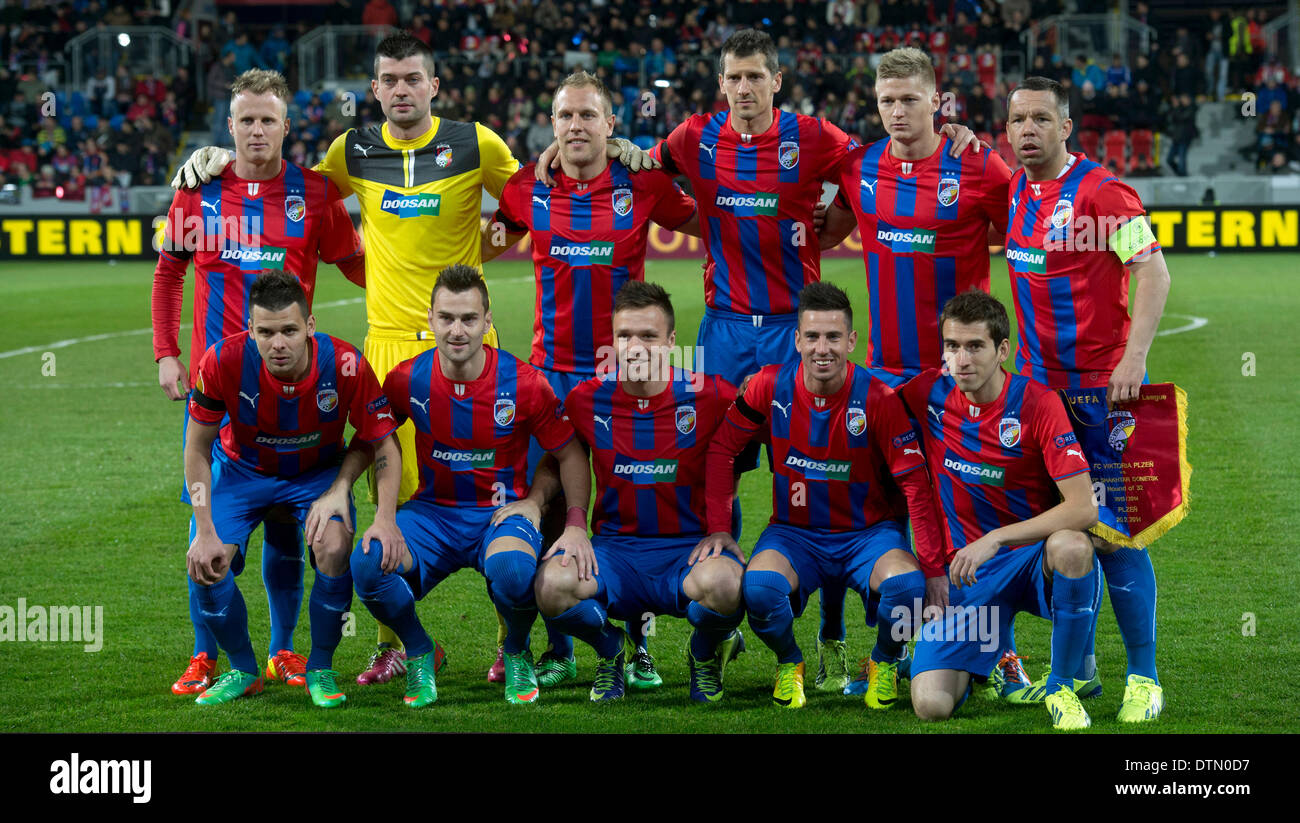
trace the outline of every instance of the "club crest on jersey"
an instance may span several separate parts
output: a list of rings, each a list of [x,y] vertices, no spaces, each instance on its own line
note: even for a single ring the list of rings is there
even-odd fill
[[[620,216],[627,216],[632,210],[633,204],[632,193],[632,189],[627,187],[621,187],[615,189],[612,196],[612,204],[614,212]]]
[[[302,221],[305,215],[306,209],[305,199],[303,197],[294,195],[285,198],[285,214],[287,219],[296,223]]]
[[[1020,442],[1021,432],[1021,424],[1017,417],[1009,416],[1001,419],[998,426],[999,439],[1003,446],[1009,448],[1016,446]]]
[[[697,417],[695,408],[691,405],[681,405],[676,408],[675,417],[676,429],[683,435],[689,434],[695,429]]]
[[[846,416],[846,425],[847,429],[851,435],[856,436],[860,435],[865,431],[866,425],[866,420],[865,411],[861,408],[853,407],[848,409]]]
[[[940,205],[947,207],[954,205],[958,201],[959,195],[959,182],[957,178],[951,177],[942,177],[939,182],[937,199]]]
[[[1108,444],[1115,453],[1121,454],[1125,451],[1127,444],[1135,429],[1136,423],[1134,415],[1130,412],[1125,410],[1115,410],[1108,413],[1106,419],[1109,427]]]
[[[338,406],[338,398],[337,391],[332,389],[325,389],[317,392],[316,403],[320,411],[326,413],[333,411]]]
[[[435,162],[439,168],[446,168],[451,164],[453,157],[453,149],[449,144],[443,143],[436,146],[434,156]]]
[[[516,406],[514,401],[508,398],[496,399],[494,410],[494,419],[497,425],[502,427],[511,425],[515,418]]]
[[[788,170],[792,169],[798,164],[799,156],[799,147],[797,142],[785,141],[780,144],[778,158],[782,167]]]
[[[1054,228],[1059,229],[1063,229],[1071,223],[1073,214],[1072,204],[1070,200],[1063,199],[1057,201],[1053,209],[1051,216],[1051,223]]]

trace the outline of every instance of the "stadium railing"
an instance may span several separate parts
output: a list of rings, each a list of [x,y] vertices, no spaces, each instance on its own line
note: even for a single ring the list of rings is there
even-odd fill
[[[133,74],[147,73],[157,77],[175,76],[177,67],[183,65],[193,68],[195,59],[194,47],[169,29],[155,26],[127,26],[90,30],[69,40],[65,47],[72,89],[81,90],[97,68],[103,67],[110,75],[119,63],[125,61]]]
[[[1157,29],[1116,11],[1104,14],[1055,15],[1034,22],[1020,36],[1025,45],[1027,60],[1026,65],[1032,65],[1039,49],[1047,49],[1070,61],[1075,54],[1099,55],[1122,54],[1127,63],[1131,63],[1137,53],[1148,53],[1157,37]]]
[[[1262,26],[1262,31],[1266,39],[1269,52],[1284,58],[1284,62],[1289,66],[1295,67],[1300,66],[1300,2],[1296,0],[1289,0],[1289,7],[1286,13]]]

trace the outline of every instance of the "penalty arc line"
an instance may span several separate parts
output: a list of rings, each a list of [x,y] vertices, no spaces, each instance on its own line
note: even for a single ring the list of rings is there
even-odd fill
[[[1181,318],[1190,321],[1187,324],[1173,328],[1156,331],[1156,336],[1165,336],[1194,330],[1207,326],[1210,321],[1206,318],[1190,315],[1170,313],[1165,313],[1164,317]]]

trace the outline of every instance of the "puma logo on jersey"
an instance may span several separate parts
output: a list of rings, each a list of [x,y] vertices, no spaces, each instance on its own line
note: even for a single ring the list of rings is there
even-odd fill
[[[427,406],[429,401],[427,400],[422,402],[413,397],[409,397],[410,404],[417,405],[427,414],[428,412]]]
[[[866,188],[874,196],[874,189],[878,182],[878,180],[873,181],[869,183],[864,179],[860,181],[861,188]]]
[[[250,397],[250,396],[245,393],[241,391],[238,395],[249,402],[250,406],[256,406],[257,397],[260,397],[260,392]]]
[[[607,432],[611,431],[611,418],[607,417],[603,418],[597,415],[593,415],[594,422],[602,425],[606,428]]]
[[[932,415],[937,423],[941,423],[941,419],[945,409],[936,409],[933,405],[927,404],[927,412]]]
[[[707,145],[702,142],[699,143],[699,148],[709,153],[710,158],[713,159],[716,148],[716,144],[711,145]]]
[[[541,204],[543,208],[549,210],[549,203],[550,197],[542,198],[535,195],[532,197],[532,201]]]
[[[1067,449],[1067,455],[1074,455],[1084,458],[1080,450],[1071,449]]]
[[[359,154],[368,159],[368,151],[374,147],[366,145],[356,144],[354,147],[355,152]]]
[[[214,214],[217,213],[217,205],[220,201],[212,201],[212,202],[201,200],[201,204],[203,208],[211,209]]]
[[[391,412],[384,412],[376,415],[376,419],[379,420],[386,418],[396,421]]]
[[[923,454],[919,449],[904,448],[904,455],[910,454],[914,454],[920,456]]]
[[[793,403],[788,403],[783,406],[777,400],[772,400],[770,405],[780,410],[788,419],[790,407]]]

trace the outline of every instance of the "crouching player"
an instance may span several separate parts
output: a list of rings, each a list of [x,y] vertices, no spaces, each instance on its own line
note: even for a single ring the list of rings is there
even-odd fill
[[[618,373],[590,379],[576,386],[565,401],[566,416],[592,452],[597,488],[592,541],[595,557],[594,573],[583,577],[579,566],[551,553],[537,573],[537,604],[555,627],[592,645],[599,658],[590,697],[599,703],[623,697],[625,690],[625,633],[610,623],[610,618],[640,623],[646,614],[685,617],[694,628],[687,652],[691,699],[707,703],[722,700],[724,666],[743,649],[741,595],[743,558],[733,542],[730,555],[703,557],[697,549],[704,537],[704,470],[708,445],[735,395],[734,387],[719,378],[691,373],[671,366],[670,354],[675,342],[675,315],[668,294],[658,285],[633,280],[624,284],[613,300],[613,335],[618,351]],[[540,504],[558,489],[548,460],[540,465],[529,499],[517,505],[533,507],[530,516],[537,518]]]
[[[772,519],[755,546],[742,585],[751,628],[777,654],[778,668],[773,698],[778,705],[793,708],[805,706],[803,654],[795,640],[792,624],[812,593],[824,585],[842,585],[862,595],[868,625],[879,627],[870,659],[866,704],[875,709],[888,709],[897,699],[897,665],[921,616],[914,608],[925,592],[924,577],[910,548],[904,518],[910,516],[921,552],[937,552],[939,539],[933,498],[915,436],[899,399],[887,385],[847,359],[856,343],[850,303],[844,292],[827,282],[810,283],[799,294],[796,342],[800,362],[768,366],[751,376],[714,437],[707,462],[708,555],[738,550],[728,531],[733,495],[732,468],[736,457],[752,437],[769,432],[774,466]]]
[[[917,642],[912,668],[911,695],[916,715],[926,720],[949,718],[969,692],[971,678],[986,679],[998,661],[1000,638],[1007,636],[1014,615],[1023,610],[1052,620],[1052,670],[1047,680],[1046,701],[1055,729],[1088,728],[1090,720],[1074,691],[1072,678],[1087,652],[1100,598],[1099,568],[1086,530],[1098,520],[1088,467],[1057,394],[1026,377],[1008,374],[1001,366],[1009,352],[1009,321],[1004,307],[989,294],[973,290],[948,300],[940,319],[947,373],[930,368],[899,390],[922,429],[924,447],[943,509],[950,586],[931,593],[945,608],[944,620],[928,623]]]
[[[352,553],[351,566],[357,592],[376,619],[395,630],[407,652],[405,704],[416,709],[437,700],[434,645],[419,621],[414,604],[455,571],[470,567],[482,573],[508,630],[503,644],[506,675],[505,698],[512,703],[531,703],[538,698],[538,685],[526,641],[537,611],[532,589],[542,537],[535,524],[520,515],[492,521],[494,510],[527,495],[526,468],[530,436],[556,457],[566,500],[584,503],[569,508],[565,529],[554,547],[565,550],[584,577],[592,565],[585,504],[591,493],[588,461],[548,383],[536,370],[507,353],[483,344],[483,336],[493,324],[486,285],[476,268],[458,264],[442,269],[433,288],[428,320],[438,346],[399,364],[383,382],[398,423],[413,421],[420,482],[411,499],[397,510],[396,521],[406,542],[382,545],[362,539]]]
[[[312,648],[307,664],[306,684],[313,703],[326,708],[344,702],[331,666],[353,591],[347,559],[356,522],[350,487],[377,455],[377,470],[385,480],[375,520],[364,536],[394,547],[401,542],[394,520],[401,454],[392,435],[397,425],[370,367],[353,346],[329,335],[317,334],[304,291],[296,278],[283,272],[260,275],[250,289],[250,330],[221,340],[203,355],[189,402],[191,419],[185,450],[185,475],[194,510],[186,569],[197,587],[201,618],[230,658],[231,667],[195,700],[201,705],[215,705],[262,691],[263,683],[250,640],[245,603],[234,579],[243,569],[248,537],[272,506],[286,506],[306,532],[316,571],[309,602]],[[343,431],[349,421],[358,432],[344,454]],[[219,432],[222,448],[212,449]]]

